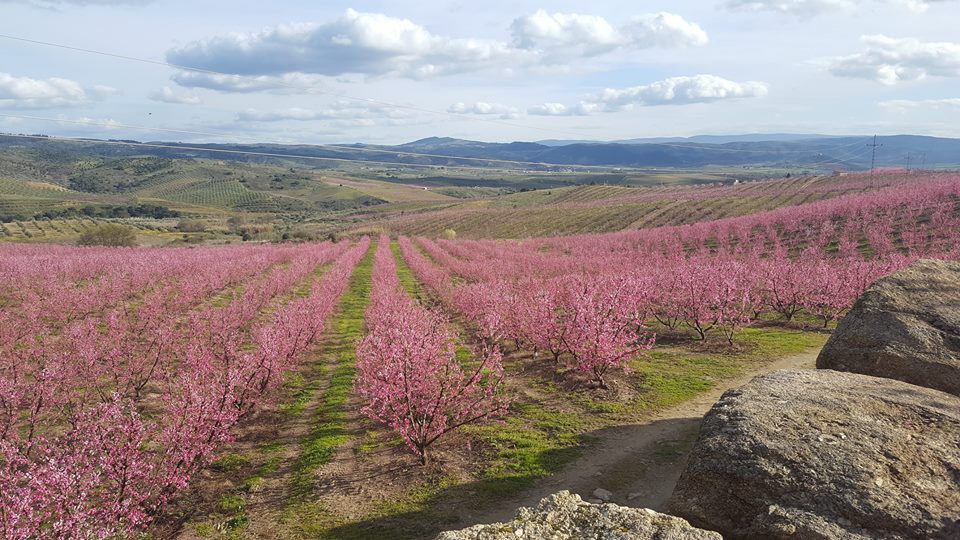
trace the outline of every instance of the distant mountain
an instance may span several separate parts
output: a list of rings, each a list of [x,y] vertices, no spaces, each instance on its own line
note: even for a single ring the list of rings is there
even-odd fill
[[[447,138],[431,138],[388,148],[436,155],[523,161],[561,165],[614,166],[637,168],[696,168],[708,166],[772,166],[788,168],[810,168],[824,170],[864,170],[870,167],[872,137],[836,136],[809,134],[747,134],[724,136],[707,135],[685,138],[636,139],[618,142],[572,142],[560,145],[558,141],[536,142],[493,143]],[[908,166],[960,166],[960,139],[907,135],[878,137],[877,167]]]
[[[330,146],[319,145],[159,143],[173,148],[130,147],[93,141],[58,144],[84,145],[86,151],[106,156],[150,155],[164,157],[196,157],[241,161],[281,161],[293,155],[313,160],[331,158],[340,160],[375,161],[382,165],[425,164],[447,166],[504,167],[506,162],[527,162],[510,165],[532,170],[544,170],[571,165],[607,167],[695,169],[710,166],[738,167],[757,166],[813,170],[864,170],[870,167],[872,137],[841,137],[793,134],[755,134],[730,136],[700,136],[687,139],[656,139],[614,143],[588,142],[554,145],[531,142],[494,143],[443,137],[431,137],[400,145],[384,146],[357,144]],[[946,167],[960,166],[960,139],[907,135],[880,137],[875,161],[878,167],[907,166]],[[53,145],[55,141],[12,138],[0,138],[0,148],[11,145]],[[773,137],[781,140],[750,141],[756,137]],[[272,155],[247,155],[244,151]]]
[[[430,146],[430,153],[437,154],[539,162],[563,165],[583,165],[632,167],[697,168],[711,165],[730,166],[764,165],[791,168],[814,168],[824,170],[864,170],[870,167],[872,136],[839,136],[808,134],[747,134],[724,136],[705,135],[686,138],[635,139],[628,142],[572,142],[568,144],[518,143],[488,143],[455,139],[448,142],[436,142]],[[960,165],[960,139],[907,135],[878,137],[877,167],[927,166],[940,167]]]
[[[738,142],[770,142],[801,141],[818,139],[843,138],[843,136],[836,136],[817,134],[803,134],[774,133],[770,134],[713,135],[700,135],[683,138],[641,138],[612,141],[617,143],[630,144],[641,144],[675,142],[687,142],[713,144],[722,144]]]
[[[572,144],[594,144],[607,142],[608,141],[586,140],[570,140],[552,139],[543,140],[535,141],[538,145],[539,144],[546,146],[564,146]]]
[[[658,137],[625,139],[609,141],[583,140],[567,140],[553,139],[536,141],[540,144],[548,146],[564,146],[574,144],[596,144],[601,143],[634,144],[681,143],[687,142],[692,143],[721,144],[736,142],[771,142],[794,141],[831,138],[841,138],[842,136],[823,135],[819,134],[758,133],[754,134],[724,135],[699,135],[688,137]]]

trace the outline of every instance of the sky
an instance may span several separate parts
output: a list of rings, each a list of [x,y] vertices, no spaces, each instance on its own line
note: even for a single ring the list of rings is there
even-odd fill
[[[396,144],[434,135],[500,142],[560,139],[613,140],[644,137],[750,133],[909,134],[960,137],[960,0],[730,0],[538,1],[512,0],[401,2],[158,0],[0,0],[0,53],[0,132],[163,141]]]

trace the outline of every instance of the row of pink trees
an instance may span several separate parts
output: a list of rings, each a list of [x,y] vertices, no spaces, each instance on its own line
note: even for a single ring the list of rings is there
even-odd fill
[[[546,302],[554,306],[550,313],[565,313],[554,293],[549,301],[527,290],[551,290],[551,280],[564,277],[601,283],[611,277],[632,278],[646,284],[629,302],[639,315],[655,318],[670,328],[689,327],[699,339],[719,330],[730,342],[738,330],[765,314],[775,314],[789,321],[802,312],[820,318],[825,325],[841,316],[872,281],[902,267],[919,257],[960,258],[960,177],[953,173],[884,180],[891,188],[757,214],[689,225],[608,234],[535,239],[523,241],[460,241],[417,239],[420,250],[404,250],[428,286],[437,281],[443,297],[469,296],[471,319],[481,326],[513,327],[511,339],[521,339],[535,346],[530,337],[544,331],[518,332],[524,326],[556,327],[555,317],[535,316],[536,323],[525,322],[527,306]],[[459,281],[468,285],[453,289],[449,285]],[[845,185],[858,179],[838,179]],[[905,181],[915,185],[903,190]],[[470,293],[479,286],[486,291]]]
[[[564,356],[569,358],[574,369],[586,373],[601,387],[606,387],[605,377],[611,369],[628,369],[630,361],[643,351],[653,347],[655,335],[647,330],[638,298],[648,295],[649,282],[632,275],[607,277],[597,280],[575,275],[543,280],[524,280],[514,283],[503,281],[465,285],[457,288],[452,303],[452,307],[477,325],[479,333],[494,342],[506,340],[512,341],[517,348],[531,348],[535,353],[548,352],[558,364]]]
[[[465,315],[487,333],[542,351],[552,351],[555,357],[570,352],[559,337],[567,335],[570,307],[569,295],[563,294],[565,283],[584,283],[601,291],[617,292],[617,305],[624,321],[631,317],[640,322],[654,319],[670,329],[688,327],[700,340],[712,333],[721,333],[730,344],[738,331],[766,313],[775,314],[790,322],[801,311],[816,316],[826,325],[841,316],[872,281],[909,263],[913,259],[896,254],[865,258],[855,251],[835,255],[810,248],[792,257],[782,248],[761,257],[750,255],[692,253],[654,254],[632,260],[618,256],[584,256],[579,263],[565,262],[540,267],[545,277],[534,275],[473,280],[453,289],[451,306]],[[593,272],[558,272],[558,268],[593,267]],[[413,267],[431,264],[422,254]],[[429,253],[446,248],[433,243],[433,249],[423,248]],[[461,259],[459,268],[470,268]],[[573,255],[556,257],[576,260]]]
[[[634,273],[623,275],[607,275],[598,280],[577,274],[545,279],[522,279],[515,282],[497,279],[452,287],[448,272],[428,259],[407,238],[400,238],[400,246],[405,259],[418,278],[452,309],[466,316],[477,328],[478,335],[490,344],[511,339],[517,347],[530,346],[536,351],[550,351],[557,362],[564,356],[569,358],[575,370],[586,373],[601,387],[606,387],[605,377],[611,369],[628,369],[629,362],[641,352],[653,346],[655,336],[645,330],[642,300],[651,294],[649,281]],[[457,261],[436,244],[424,239],[417,239],[431,258],[455,265]]]
[[[196,287],[212,286],[220,288],[235,284],[273,265],[288,263],[299,252],[293,246],[268,246],[158,249],[79,248],[64,246],[0,246],[0,271],[4,277],[0,285],[0,313],[54,326],[62,325],[87,316],[99,314],[103,309],[121,304],[169,284]]]
[[[960,247],[960,175],[952,173],[917,179],[910,187],[896,186],[865,194],[853,194],[816,202],[738,217],[684,225],[606,234],[532,240],[520,244],[528,254],[547,249],[575,256],[646,255],[660,253],[668,256],[679,253],[713,254],[718,253],[760,257],[781,247],[794,256],[810,247],[831,253],[844,246],[861,249],[866,255],[942,256],[957,258]]]
[[[151,290],[141,301],[68,323],[58,335],[42,327],[43,336],[27,335],[20,346],[5,351],[0,366],[0,486],[0,532],[6,538],[104,538],[134,534],[147,523],[199,468],[208,463],[217,447],[231,438],[230,429],[275,389],[284,373],[293,367],[316,339],[370,242],[366,239],[355,246],[323,244],[301,247],[298,255],[224,298],[222,306],[195,306],[215,288],[169,283]],[[283,296],[322,265],[329,267],[307,296],[284,303]],[[271,316],[260,316],[266,306],[276,306]],[[193,277],[203,282],[203,272]]]
[[[507,412],[508,404],[499,391],[503,377],[499,348],[485,344],[473,349],[471,361],[463,363],[456,356],[457,339],[443,316],[414,302],[400,286],[388,236],[382,236],[374,260],[372,293],[365,317],[367,333],[356,349],[358,374],[354,390],[367,401],[362,412],[394,429],[424,464],[428,463],[429,449],[439,438],[466,424],[501,416]]]

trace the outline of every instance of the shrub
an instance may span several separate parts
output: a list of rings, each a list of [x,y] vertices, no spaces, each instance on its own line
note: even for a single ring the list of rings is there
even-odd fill
[[[246,223],[246,219],[242,216],[231,216],[227,221],[227,225],[230,231],[236,233],[240,233],[242,228]]]
[[[137,245],[136,233],[133,228],[118,224],[110,223],[97,226],[84,232],[78,239],[78,244],[86,246],[96,246],[132,247]]]
[[[177,225],[177,229],[182,232],[205,232],[208,227],[207,221],[200,219],[181,219]]]

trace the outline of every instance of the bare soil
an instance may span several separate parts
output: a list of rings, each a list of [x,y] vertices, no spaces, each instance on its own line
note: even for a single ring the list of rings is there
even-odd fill
[[[742,385],[757,375],[781,369],[813,369],[819,350],[813,350],[775,361],[731,379],[725,380],[715,388],[677,406],[656,413],[643,423],[609,428],[590,434],[598,439],[588,452],[569,464],[560,472],[542,480],[520,497],[504,499],[494,504],[485,506],[479,513],[463,515],[472,523],[489,523],[512,519],[518,507],[535,505],[541,498],[561,490],[568,490],[589,499],[596,488],[603,488],[613,493],[612,502],[625,506],[663,509],[688,459],[690,449],[698,434],[702,418],[725,391]]]

